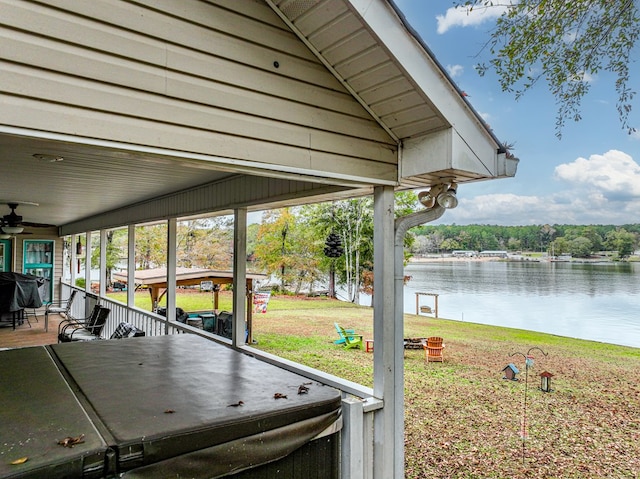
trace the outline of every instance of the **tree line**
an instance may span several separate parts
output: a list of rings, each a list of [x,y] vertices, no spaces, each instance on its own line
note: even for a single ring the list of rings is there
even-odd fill
[[[480,225],[423,225],[415,228],[416,239],[412,250],[413,254],[441,253],[456,250],[471,250],[475,251],[494,250],[541,252],[557,255],[568,254],[577,257],[587,257],[601,251],[614,252],[621,258],[629,257],[638,246],[640,235],[640,224],[630,224],[621,226],[611,225],[546,225],[514,226]]]

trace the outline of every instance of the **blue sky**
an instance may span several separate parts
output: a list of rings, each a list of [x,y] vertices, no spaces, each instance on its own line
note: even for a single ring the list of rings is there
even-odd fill
[[[495,20],[490,12],[476,11],[474,15],[453,11],[453,0],[395,0],[411,26],[416,30],[451,76],[501,141],[515,145],[513,152],[520,160],[516,177],[461,185],[458,190],[459,206],[447,212],[436,224],[490,224],[511,225],[564,224],[620,224],[640,222],[640,134],[629,135],[618,119],[613,75],[601,74],[591,79],[591,91],[582,101],[582,121],[567,120],[560,140],[555,135],[556,110],[555,100],[542,83],[516,101],[512,94],[502,92],[496,77],[490,74],[480,78],[473,66],[489,57],[481,52]],[[631,124],[640,126],[640,104],[636,104],[631,116]],[[639,70],[637,64],[632,71],[632,79],[637,79]]]

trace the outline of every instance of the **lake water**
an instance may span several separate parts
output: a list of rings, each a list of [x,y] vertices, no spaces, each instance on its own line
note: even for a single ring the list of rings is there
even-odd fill
[[[416,314],[416,292],[438,293],[439,317],[485,324],[511,327],[640,348],[640,264],[632,263],[497,262],[453,260],[444,262],[412,263],[405,268],[405,274],[413,277],[404,288],[404,312]],[[434,307],[433,297],[421,296],[419,304]]]

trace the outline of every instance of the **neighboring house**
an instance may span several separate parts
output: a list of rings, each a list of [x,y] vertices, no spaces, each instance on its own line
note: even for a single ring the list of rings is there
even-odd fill
[[[0,1],[0,158],[2,199],[21,202],[16,211],[24,217],[26,237],[18,233],[4,248],[11,248],[12,270],[21,270],[24,239],[54,239],[53,269],[54,296],[61,295],[62,237],[73,246],[80,235],[128,225],[132,238],[135,224],[168,221],[168,246],[175,247],[176,218],[234,213],[237,232],[233,247],[241,251],[246,241],[246,215],[252,211],[369,194],[374,194],[376,296],[374,306],[375,345],[374,364],[374,385],[360,410],[372,415],[374,422],[355,434],[362,443],[349,445],[353,460],[345,466],[353,477],[403,477],[403,396],[401,318],[394,317],[403,297],[394,293],[393,271],[403,267],[392,246],[413,225],[430,220],[444,212],[436,207],[432,215],[419,215],[394,227],[393,194],[395,190],[428,188],[441,183],[463,183],[514,176],[518,160],[507,156],[505,150],[391,0],[245,0],[90,1],[54,0],[47,2]],[[243,284],[247,266],[240,260],[233,267],[238,286]],[[246,307],[239,295],[234,301],[234,316],[242,316]],[[238,320],[233,345],[244,349],[240,339],[244,327]],[[168,317],[172,319],[175,296],[168,291]],[[169,247],[168,272],[175,272],[175,256]],[[356,452],[369,459],[358,467]],[[78,260],[72,247],[72,265]]]
[[[479,254],[480,257],[490,257],[507,258],[508,256],[508,252],[504,250],[484,250],[486,251],[481,251]]]

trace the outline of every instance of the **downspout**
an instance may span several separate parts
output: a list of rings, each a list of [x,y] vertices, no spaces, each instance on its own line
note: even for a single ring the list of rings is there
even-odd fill
[[[404,276],[404,239],[406,234],[409,229],[416,226],[434,221],[443,215],[447,209],[437,204],[434,207],[412,213],[408,215],[395,219],[394,225],[395,235],[394,247],[395,259],[394,263],[395,287],[395,302],[396,306],[395,315],[395,319],[398,323],[403,321],[403,298]]]
[[[394,315],[395,327],[403,331],[404,260],[404,239],[408,230],[412,227],[433,221],[441,217],[447,209],[436,203],[433,207],[410,214],[406,216],[397,218],[394,223],[394,300],[395,306]],[[394,477],[404,477],[404,355],[403,336],[399,335],[396,339],[397,343],[395,349],[396,358],[395,363],[395,381],[394,398],[396,425],[394,433],[394,446],[396,450],[394,458]]]

